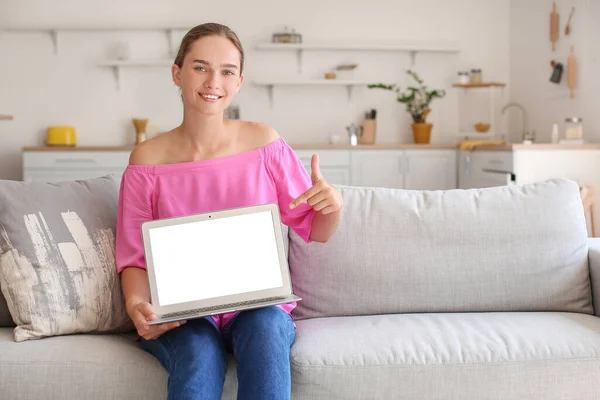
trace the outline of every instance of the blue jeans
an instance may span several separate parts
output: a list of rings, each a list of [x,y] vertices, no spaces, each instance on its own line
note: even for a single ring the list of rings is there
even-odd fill
[[[216,327],[212,318],[189,319],[186,324],[169,331],[154,340],[141,339],[142,348],[156,357],[168,372],[168,400],[203,399],[221,400],[227,365],[227,352],[233,352],[236,362],[238,385],[238,399],[291,399],[290,349],[295,339],[295,328],[291,317],[281,308],[273,306],[241,312],[228,322],[221,333]]]

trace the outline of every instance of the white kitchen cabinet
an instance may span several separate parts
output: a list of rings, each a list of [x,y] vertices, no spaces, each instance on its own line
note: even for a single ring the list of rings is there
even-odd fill
[[[459,183],[458,187],[462,189],[478,188],[482,188],[508,185],[514,183],[515,177],[514,160],[512,151],[461,151],[458,157],[458,169]]]
[[[403,152],[398,150],[357,150],[352,153],[351,181],[353,186],[376,187],[383,187],[400,189],[404,187],[403,158]]]
[[[333,185],[349,185],[351,184],[349,168],[339,168],[327,167],[321,171],[321,172],[327,182],[331,183]],[[308,170],[310,171],[310,167]]]
[[[65,180],[85,179],[113,174],[122,175],[129,162],[130,150],[109,150],[87,151],[80,150],[48,151],[27,150],[22,152],[23,170],[23,181],[42,181],[53,182]],[[308,173],[311,174],[311,158],[314,153],[318,153],[321,172],[329,183],[341,185],[350,185],[350,152],[346,150],[299,150],[297,153]]]
[[[41,181],[52,182],[81,179],[81,180],[113,174],[120,175],[123,173],[128,164],[130,151],[78,151],[66,150],[64,151],[24,151],[22,155],[23,171],[23,181]]]
[[[352,153],[351,183],[355,186],[363,186],[418,190],[434,190],[453,189],[457,187],[456,151],[452,149],[446,150],[419,150],[408,149],[404,150],[357,150]]]
[[[355,149],[298,149],[296,152],[307,172],[311,174],[311,159],[313,154],[318,153],[321,172],[327,181],[335,185],[342,185],[429,190],[450,189],[456,187],[456,150],[432,149],[424,150],[402,149],[387,150]],[[121,175],[129,163],[130,150],[95,150],[87,151],[79,150],[23,151],[23,180],[28,181],[55,181],[92,178],[112,174]]]
[[[309,174],[312,172],[311,161],[313,154],[318,154],[319,158],[319,168],[326,181],[334,185],[351,185],[350,158],[350,150],[296,150],[296,153]]]
[[[457,188],[457,155],[455,150],[404,150],[404,157],[405,164],[404,171],[404,188],[412,190],[444,190]]]

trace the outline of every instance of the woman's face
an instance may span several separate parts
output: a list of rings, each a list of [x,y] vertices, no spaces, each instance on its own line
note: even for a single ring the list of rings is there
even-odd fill
[[[240,53],[233,43],[229,39],[219,36],[208,36],[197,40],[190,47],[188,53],[185,57],[181,69],[176,65],[172,66],[173,79],[176,85],[181,87],[184,104],[191,107],[201,113],[207,115],[215,115],[223,112],[230,103],[233,97],[238,91],[244,78],[240,74]]]

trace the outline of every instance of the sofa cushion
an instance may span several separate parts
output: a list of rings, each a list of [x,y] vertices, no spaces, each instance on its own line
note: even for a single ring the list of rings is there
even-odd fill
[[[53,183],[35,182],[0,181],[0,285],[12,317],[17,326],[14,331],[15,340],[20,341],[48,336],[81,332],[106,332],[131,330],[133,327],[125,310],[120,281],[115,269],[114,238],[119,188],[118,176],[107,176],[88,180]]]
[[[495,399],[592,399],[597,394],[594,385],[590,385],[600,374],[600,319],[588,315],[564,313],[476,313],[470,314],[421,314],[326,318],[298,321],[298,334],[291,353],[293,399],[351,399],[397,398],[400,392],[403,399],[438,399],[442,392],[448,398],[488,398],[492,392]],[[133,339],[134,335],[106,334],[76,334],[20,343],[13,342],[11,328],[1,328],[0,333],[0,398],[47,399],[166,399],[167,374],[155,357],[144,352]],[[223,399],[235,399],[237,388],[235,363],[230,356],[224,390]]]
[[[302,298],[294,312],[296,318],[414,312],[517,311],[567,311],[593,313],[587,255],[588,251],[585,218],[577,184],[566,179],[554,179],[545,182],[480,189],[436,191],[426,191],[341,187],[344,200],[342,220],[337,231],[326,244],[304,243],[294,232],[290,232],[290,262],[294,292]]]
[[[132,399],[165,400],[167,391],[167,373],[155,357],[143,351],[134,339],[134,335],[126,334],[77,334],[47,338],[17,343],[12,338],[12,330],[8,328],[0,328],[0,399],[61,399],[68,400],[91,399],[97,400]],[[231,358],[223,398],[234,399],[237,389],[235,366]]]
[[[600,318],[586,314],[564,313],[449,313],[320,318],[297,321],[298,333],[291,355],[294,394],[300,399],[433,399],[446,398],[485,399],[593,399],[598,397],[598,388],[588,383],[595,382],[600,375]]]

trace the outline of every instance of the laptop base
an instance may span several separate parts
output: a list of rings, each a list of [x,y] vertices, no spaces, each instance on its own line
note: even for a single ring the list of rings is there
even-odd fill
[[[157,325],[170,322],[200,318],[208,316],[241,311],[294,302],[301,300],[301,298],[295,295],[290,295],[288,296],[277,297],[249,302],[244,302],[244,303],[224,305],[216,307],[212,307],[205,309],[191,310],[186,312],[182,312],[167,314],[160,316],[155,320],[146,322],[150,325]]]

